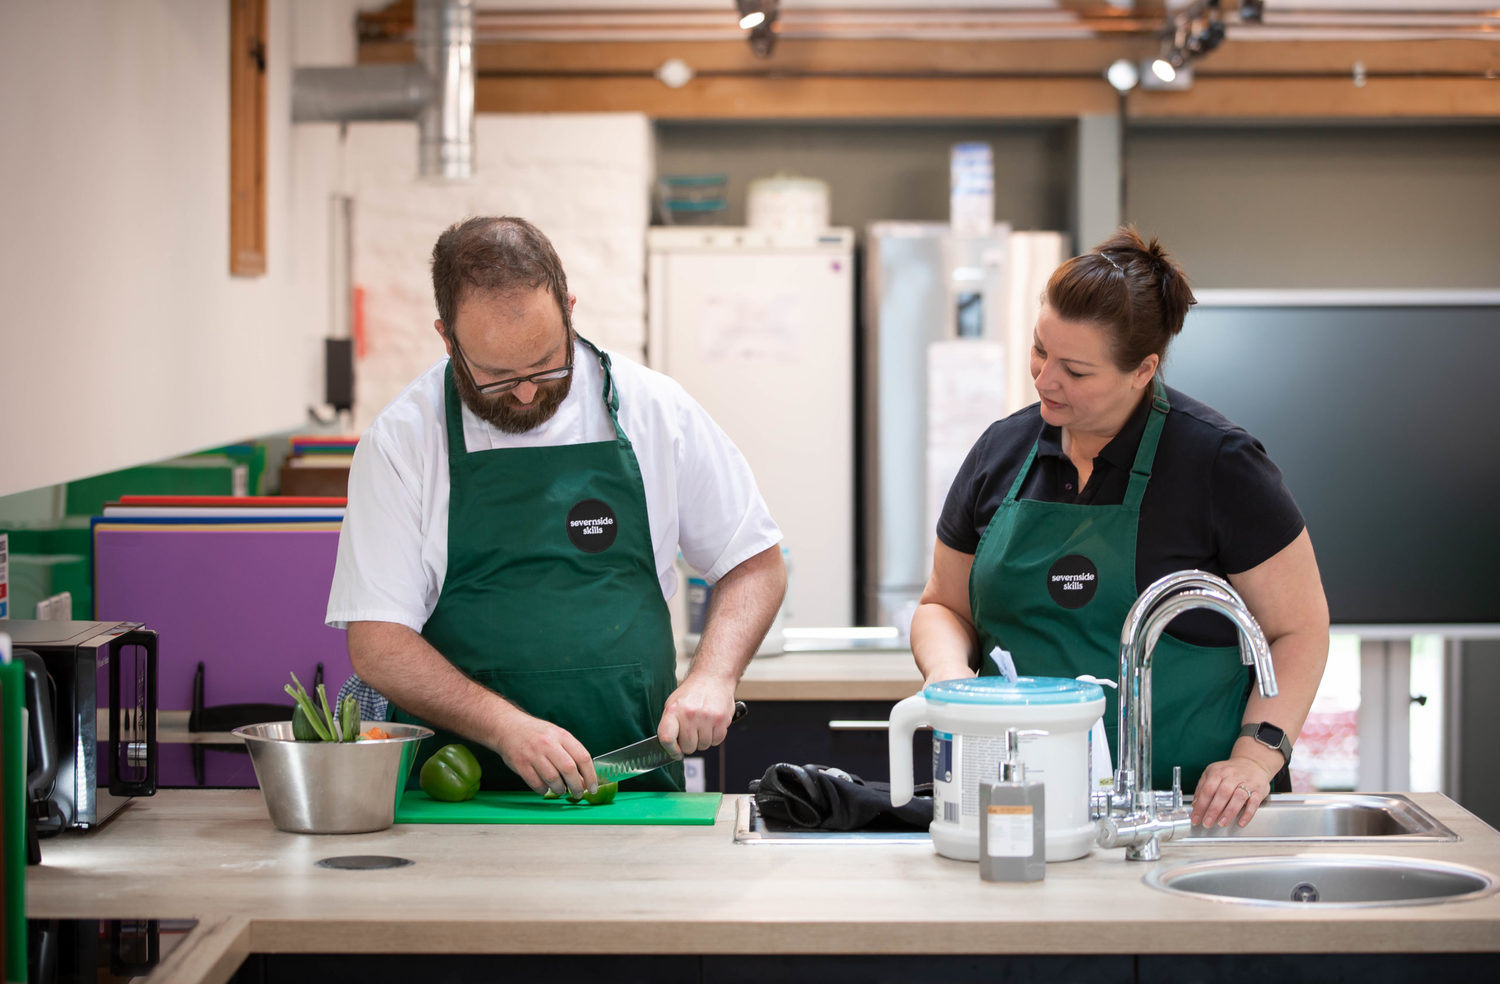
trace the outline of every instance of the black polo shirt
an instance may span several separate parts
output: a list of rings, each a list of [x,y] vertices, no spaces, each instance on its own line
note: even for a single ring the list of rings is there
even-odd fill
[[[1257,439],[1209,407],[1168,386],[1170,410],[1165,421],[1139,516],[1136,563],[1136,593],[1161,576],[1194,567],[1223,577],[1251,569],[1286,547],[1304,529],[1304,520],[1279,471]],[[1079,490],[1077,471],[1062,449],[1060,428],[1044,423],[1037,403],[991,425],[972,448],[953,483],[938,522],[937,536],[948,547],[971,555],[1035,443],[1037,458],[1020,491],[1021,499],[1115,506],[1124,501],[1132,465],[1150,412],[1150,401],[1144,399],[1119,434],[1100,451],[1086,486]],[[1236,630],[1223,615],[1194,610],[1175,619],[1167,631],[1176,638],[1199,645],[1236,645]]]

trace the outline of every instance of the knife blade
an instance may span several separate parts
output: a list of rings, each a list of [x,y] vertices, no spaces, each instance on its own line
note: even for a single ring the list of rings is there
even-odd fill
[[[599,784],[616,782],[660,768],[679,760],[683,757],[653,735],[644,739],[592,758],[593,764]],[[744,701],[736,701],[730,724],[742,718],[748,709]]]

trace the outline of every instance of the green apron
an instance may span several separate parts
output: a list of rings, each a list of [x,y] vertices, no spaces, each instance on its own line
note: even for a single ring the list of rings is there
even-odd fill
[[[470,678],[505,697],[530,714],[567,729],[594,756],[654,734],[666,699],[676,687],[674,636],[655,567],[642,475],[630,441],[618,422],[618,401],[607,355],[580,338],[598,356],[604,377],[603,400],[616,434],[613,441],[466,452],[460,406],[449,363],[444,379],[451,484],[446,575],[436,606],[422,630],[423,637]],[[474,751],[484,768],[483,789],[528,789],[495,751],[441,729],[424,746],[411,775],[415,783],[422,761],[449,742],[462,741]],[[626,788],[677,791],[685,788],[681,763],[629,780]],[[397,707],[395,721],[418,721]]]
[[[1018,672],[1031,676],[1075,677],[1084,673],[1113,681],[1119,674],[1119,637],[1124,620],[1141,589],[1135,582],[1139,513],[1169,405],[1159,381],[1153,381],[1151,409],[1122,505],[1089,505],[1018,498],[1036,456],[1035,445],[977,546],[969,586],[971,613],[979,638],[982,675],[997,672],[987,656],[996,645],[1011,652]],[[1249,669],[1241,664],[1237,646],[1209,647],[1188,644],[1164,634],[1152,653],[1153,789],[1170,788],[1172,766],[1181,765],[1184,791],[1193,790],[1207,764],[1227,758],[1236,739],[1248,696]],[[1108,687],[1104,723],[1113,762],[1118,769],[1118,691]]]

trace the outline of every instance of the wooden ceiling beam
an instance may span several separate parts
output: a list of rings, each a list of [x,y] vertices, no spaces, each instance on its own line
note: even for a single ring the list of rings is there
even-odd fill
[[[1206,78],[1199,75],[1191,89],[1180,91],[1132,91],[1127,100],[1128,115],[1135,120],[1310,120],[1475,119],[1500,120],[1500,81],[1471,78],[1369,78],[1363,86],[1356,86],[1351,79],[1227,78]]]
[[[699,75],[802,76],[876,75],[943,76],[986,75],[1090,76],[1100,74],[1117,57],[1144,58],[1157,52],[1155,43],[1131,38],[1001,41],[787,40],[778,44],[771,59],[756,58],[742,42],[491,42],[475,45],[475,68],[480,75],[649,75],[670,58],[682,59]],[[1493,40],[1228,42],[1193,64],[1198,75],[1323,75],[1349,73],[1358,61],[1369,75],[1500,75],[1500,38]],[[410,63],[414,57],[409,43],[367,42],[360,45],[360,63]]]
[[[1059,78],[1005,79],[998,78],[886,79],[699,77],[674,90],[650,78],[516,76],[480,78],[476,84],[476,107],[480,113],[635,112],[666,120],[828,120],[847,119],[934,120],[979,119],[1058,120],[1117,112],[1118,96],[1103,80]],[[1127,97],[1126,114],[1133,120],[1418,119],[1500,119],[1500,82],[1463,78],[1399,79],[1369,78],[1362,87],[1345,78],[1200,78],[1190,89],[1178,91],[1134,91]]]
[[[547,76],[485,77],[476,80],[476,108],[480,113],[563,112],[639,112],[660,119],[1058,119],[1117,111],[1117,95],[1105,82],[1083,79],[892,79],[700,77],[675,90],[651,78],[592,78]]]

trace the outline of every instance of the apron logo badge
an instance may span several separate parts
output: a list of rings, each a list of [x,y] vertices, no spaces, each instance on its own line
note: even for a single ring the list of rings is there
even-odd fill
[[[1047,576],[1047,589],[1052,599],[1061,607],[1072,610],[1083,607],[1095,596],[1098,584],[1096,567],[1087,557],[1077,554],[1062,557],[1052,565]]]
[[[599,553],[609,548],[615,541],[617,534],[616,516],[607,504],[597,499],[587,499],[578,503],[569,510],[567,517],[567,534],[574,546],[587,553]]]

